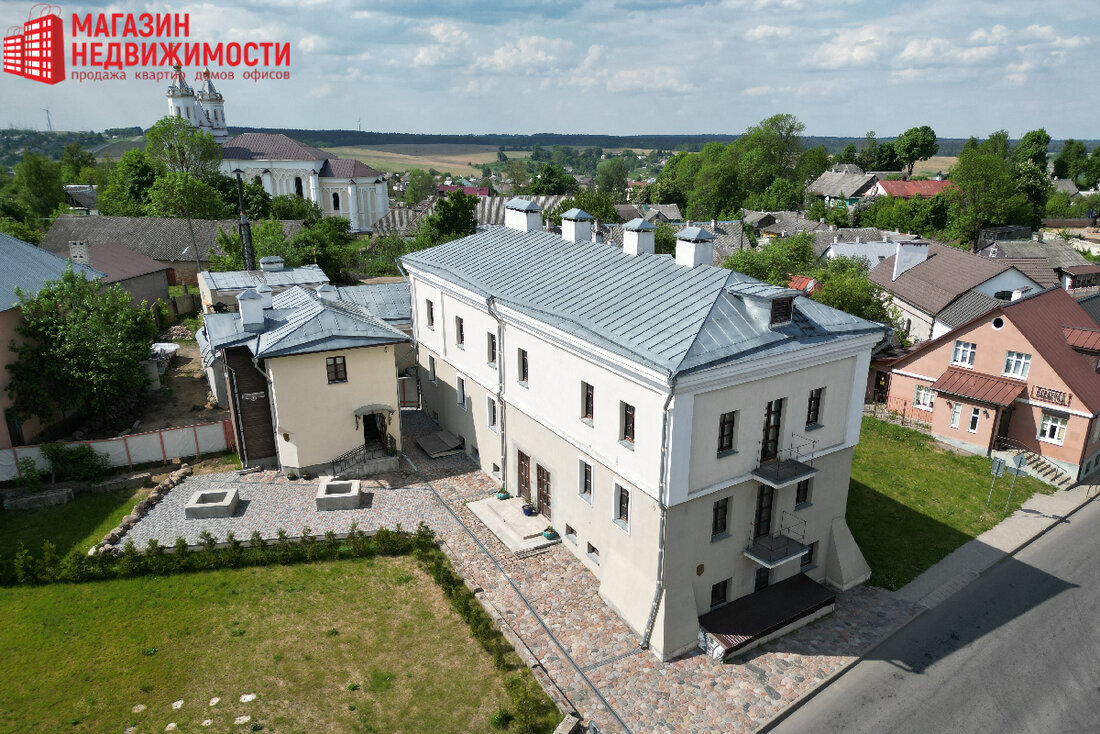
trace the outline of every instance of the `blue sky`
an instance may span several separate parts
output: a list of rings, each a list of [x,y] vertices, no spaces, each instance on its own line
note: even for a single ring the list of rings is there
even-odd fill
[[[930,124],[941,137],[983,136],[1003,127],[1014,136],[1043,125],[1054,137],[1100,138],[1100,120],[1088,93],[1100,61],[1100,7],[1087,0],[927,0],[919,2],[840,0],[613,0],[491,1],[363,0],[356,2],[318,2],[311,0],[227,0],[212,4],[116,3],[100,7],[61,5],[67,31],[72,12],[188,12],[192,41],[271,40],[293,45],[290,80],[221,82],[229,124],[279,127],[344,128],[385,131],[456,133],[735,133],[776,112],[792,112],[805,123],[808,135],[893,135],[913,125]],[[153,123],[167,108],[163,83],[131,80],[80,84],[70,80],[52,87],[0,73],[0,125],[44,127],[47,106],[57,128],[88,129]],[[0,27],[21,23],[33,3],[0,0]]]

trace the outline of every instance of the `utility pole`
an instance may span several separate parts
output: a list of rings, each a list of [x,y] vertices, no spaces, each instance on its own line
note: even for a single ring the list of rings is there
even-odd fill
[[[254,254],[250,223],[247,217],[243,197],[242,170],[236,168],[233,172],[236,178],[239,207],[239,229],[242,246],[242,254],[244,269],[248,271],[255,269]]]

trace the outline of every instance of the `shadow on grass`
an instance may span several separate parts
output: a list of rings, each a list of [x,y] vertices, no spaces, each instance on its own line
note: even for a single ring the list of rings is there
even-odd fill
[[[972,537],[916,510],[856,480],[850,482],[847,515],[847,523],[873,573],[868,584],[892,590],[901,588]]]
[[[53,543],[58,553],[64,555],[79,544],[90,546],[101,539],[102,535],[112,529],[136,505],[135,490],[121,490],[116,492],[77,495],[71,502],[61,505],[33,510],[0,513],[0,557],[10,557],[16,553],[21,541],[32,555],[40,556],[44,540]]]

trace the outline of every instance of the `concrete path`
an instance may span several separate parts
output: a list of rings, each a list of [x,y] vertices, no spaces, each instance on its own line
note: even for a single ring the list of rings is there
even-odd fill
[[[1088,483],[1065,490],[1058,490],[1049,495],[1033,495],[1020,509],[993,528],[955,550],[896,593],[900,599],[928,608],[933,608],[957,592],[999,561],[1010,556],[1063,521],[1067,517],[1100,494],[1100,485]]]

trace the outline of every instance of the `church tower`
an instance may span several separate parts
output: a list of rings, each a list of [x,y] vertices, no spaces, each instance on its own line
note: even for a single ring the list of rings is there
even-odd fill
[[[176,74],[167,92],[170,116],[178,117],[187,120],[197,127],[201,127],[200,122],[201,113],[194,92],[183,77],[181,67],[177,65],[173,68]]]
[[[173,67],[177,73],[168,89],[169,114],[186,120],[196,127],[211,133],[217,143],[223,143],[229,139],[224,110],[224,100],[222,94],[213,86],[208,67],[203,73],[197,93],[185,80],[180,66]]]
[[[206,123],[205,128],[209,130],[217,143],[227,142],[229,137],[224,110],[224,100],[222,94],[216,90],[212,82],[208,66],[204,71],[196,98],[204,115]]]

